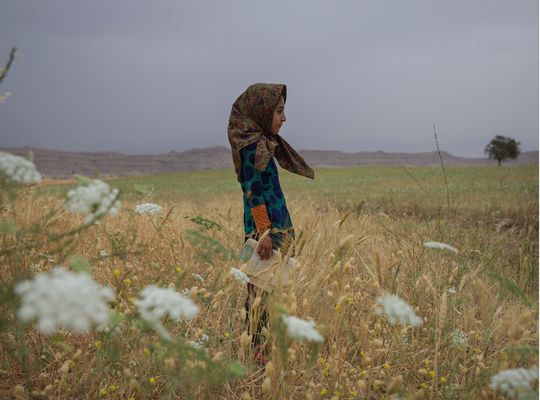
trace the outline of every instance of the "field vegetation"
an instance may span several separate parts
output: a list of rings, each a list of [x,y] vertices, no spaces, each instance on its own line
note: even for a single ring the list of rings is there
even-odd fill
[[[59,182],[24,185],[3,179],[0,219],[0,308],[0,397],[60,399],[496,399],[505,396],[492,379],[500,371],[538,367],[538,166],[514,167],[446,167],[446,182],[441,168],[390,168],[376,167],[316,169],[314,182],[280,170],[282,186],[296,231],[297,266],[292,286],[276,290],[259,305],[270,310],[270,326],[265,331],[270,349],[269,364],[261,365],[252,356],[245,321],[246,286],[231,275],[243,243],[242,204],[241,190],[233,171],[206,171],[106,180],[110,186],[119,189],[121,205],[116,215],[101,215],[87,225],[84,216],[65,209],[66,196],[77,183]],[[89,273],[95,281],[114,290],[110,319],[85,334],[64,327],[46,336],[35,323],[20,320],[21,299],[16,285],[60,265],[78,273]],[[188,297],[199,308],[196,316],[177,320],[170,315],[153,325],[140,316],[141,290],[150,285],[169,288]],[[386,294],[397,295],[409,304],[422,321],[418,326],[392,322],[377,303]],[[323,343],[296,340],[289,335],[283,323],[284,314],[315,322]],[[159,204],[161,212],[140,215],[134,208],[141,203]],[[538,395],[523,386],[506,394],[520,399]]]

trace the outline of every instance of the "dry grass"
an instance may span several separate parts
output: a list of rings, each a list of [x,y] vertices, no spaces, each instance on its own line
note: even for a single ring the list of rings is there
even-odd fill
[[[292,287],[278,291],[269,298],[269,310],[276,304],[284,305],[292,315],[314,320],[325,339],[312,369],[309,364],[310,346],[294,341],[289,348],[286,366],[274,348],[271,367],[266,370],[251,362],[248,348],[243,344],[245,287],[230,278],[229,270],[236,262],[228,255],[237,253],[242,243],[242,217],[238,194],[227,193],[203,202],[154,196],[149,199],[165,207],[160,217],[138,216],[131,210],[142,198],[126,198],[120,216],[108,218],[64,242],[57,252],[44,233],[67,231],[82,221],[61,209],[61,198],[54,194],[44,196],[36,189],[27,190],[17,199],[16,216],[5,210],[2,218],[15,219],[18,229],[26,228],[55,206],[61,211],[44,226],[17,240],[38,241],[42,246],[0,257],[3,284],[28,274],[28,266],[33,264],[42,270],[67,262],[69,255],[83,255],[91,261],[93,278],[114,288],[118,296],[113,308],[127,316],[115,336],[95,333],[77,336],[67,331],[48,339],[28,326],[18,338],[15,330],[2,326],[0,397],[12,396],[60,399],[172,398],[251,399],[365,399],[401,397],[434,399],[497,398],[488,387],[490,375],[499,370],[537,364],[538,204],[518,202],[505,210],[517,225],[497,233],[489,213],[471,214],[458,208],[442,210],[434,204],[412,203],[405,197],[363,206],[323,197],[305,197],[293,189],[287,199],[296,230],[299,267]],[[172,394],[168,390],[180,360],[164,356],[164,346],[153,332],[142,332],[134,322],[137,313],[133,301],[140,289],[150,284],[190,290],[191,297],[202,309],[194,321],[166,324],[170,332],[195,341],[208,334],[207,348],[209,355],[243,362],[248,368],[245,376],[213,388],[187,381]],[[397,294],[412,305],[425,322],[418,328],[392,326],[374,312],[377,297],[387,292]],[[24,380],[25,373],[10,355],[18,352],[26,342],[30,382]],[[459,254],[426,248],[421,244],[431,240],[447,243],[459,249]],[[458,329],[466,335],[467,343],[460,346],[452,344],[452,334]],[[188,219],[199,215],[218,224],[207,228]],[[3,248],[9,247],[14,235],[2,235]],[[207,252],[199,244],[216,244]],[[192,274],[202,275],[204,282],[197,280]],[[6,320],[14,322],[14,315],[8,315]],[[105,250],[110,256],[99,256]]]

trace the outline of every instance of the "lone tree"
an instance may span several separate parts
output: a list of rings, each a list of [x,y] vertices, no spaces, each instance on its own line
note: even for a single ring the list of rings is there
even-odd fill
[[[484,151],[488,155],[489,159],[496,159],[498,162],[499,167],[502,161],[509,159],[516,159],[521,151],[519,147],[520,143],[515,140],[514,139],[499,135],[496,135],[485,148]]]

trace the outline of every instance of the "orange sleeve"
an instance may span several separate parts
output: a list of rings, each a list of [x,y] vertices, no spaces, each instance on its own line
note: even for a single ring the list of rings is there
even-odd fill
[[[258,233],[261,234],[271,227],[271,224],[265,204],[261,204],[261,205],[254,207],[250,209],[253,216]]]

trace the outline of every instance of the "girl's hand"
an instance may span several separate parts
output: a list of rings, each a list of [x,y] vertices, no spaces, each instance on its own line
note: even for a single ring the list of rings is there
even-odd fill
[[[257,253],[262,260],[270,259],[269,258],[273,255],[272,241],[269,235],[267,235],[263,237],[258,241],[257,252]]]

